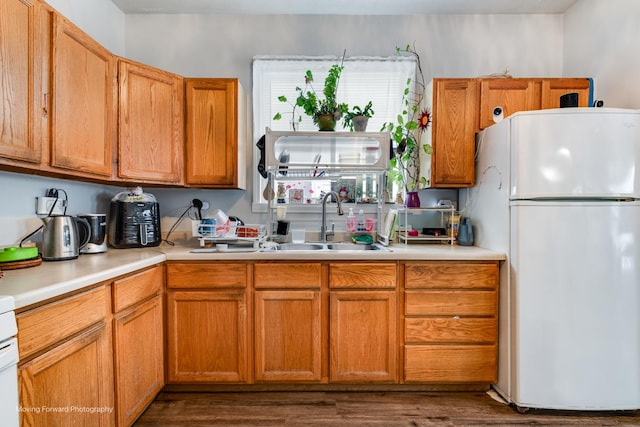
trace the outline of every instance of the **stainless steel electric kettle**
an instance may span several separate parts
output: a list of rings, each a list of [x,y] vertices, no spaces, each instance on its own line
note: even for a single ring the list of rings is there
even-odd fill
[[[51,216],[43,218],[42,259],[48,261],[76,259],[79,255],[80,249],[87,244],[91,236],[91,229],[88,221],[83,218],[78,218],[68,215],[61,215],[59,216]],[[80,242],[79,226],[87,228],[83,234],[84,240]]]

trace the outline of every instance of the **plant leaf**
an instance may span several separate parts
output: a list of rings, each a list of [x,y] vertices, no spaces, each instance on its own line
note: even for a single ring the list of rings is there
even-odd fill
[[[273,118],[273,120],[280,120],[282,117],[281,112],[280,114],[279,112],[275,114]]]

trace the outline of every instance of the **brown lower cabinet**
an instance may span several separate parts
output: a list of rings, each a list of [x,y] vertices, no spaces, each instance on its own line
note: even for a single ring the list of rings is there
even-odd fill
[[[114,376],[117,425],[122,426],[130,425],[153,400],[164,385],[164,348],[163,301],[164,266],[157,266],[114,281],[112,285],[113,320]]]
[[[336,383],[397,383],[397,303],[397,262],[375,263],[360,263],[329,263],[330,313],[330,381]]]
[[[497,379],[497,306],[498,262],[453,261],[369,262],[287,262],[265,261],[244,263],[212,262],[176,262],[168,264],[168,370],[170,383],[219,383],[390,384],[489,384]]]
[[[85,425],[108,426],[114,425],[114,400],[111,325],[109,321],[109,288],[103,285],[96,288],[17,314],[20,360],[18,369],[21,425]],[[88,408],[96,411],[87,413]]]
[[[497,379],[497,325],[498,261],[414,261],[214,262],[171,262],[142,270],[38,306],[18,310],[19,384],[22,425],[131,425],[164,386],[166,382],[172,384],[264,384],[273,383],[328,384],[489,384]],[[166,316],[163,321],[164,281],[166,276]]]
[[[21,425],[54,426],[80,425],[95,426],[129,426],[140,415],[164,385],[164,337],[163,310],[164,266],[156,266],[117,279],[111,282],[99,283],[87,290],[35,307],[28,307],[16,313],[20,359],[18,369]]]
[[[409,262],[405,265],[404,350],[404,381],[408,383],[494,383],[497,379],[497,326],[498,294],[498,262],[433,262]]]
[[[255,382],[298,382],[317,383],[323,381],[322,356],[327,347],[323,344],[326,340],[326,328],[323,328],[323,304],[321,291],[323,269],[321,263],[289,262],[281,263],[259,263],[254,265],[255,311]]]
[[[213,262],[209,263],[168,263],[167,268],[167,343],[168,383],[244,383],[248,381],[248,311],[247,285],[249,265],[245,263]]]

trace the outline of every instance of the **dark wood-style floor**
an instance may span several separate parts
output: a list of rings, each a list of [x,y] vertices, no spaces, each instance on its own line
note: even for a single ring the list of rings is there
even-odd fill
[[[411,426],[576,426],[640,426],[640,411],[583,412],[542,410],[531,410],[522,415],[513,408],[496,401],[484,392],[304,392],[227,392],[206,393],[162,392],[134,425],[138,427],[147,426],[261,426],[328,426],[335,427],[348,426],[396,427]]]

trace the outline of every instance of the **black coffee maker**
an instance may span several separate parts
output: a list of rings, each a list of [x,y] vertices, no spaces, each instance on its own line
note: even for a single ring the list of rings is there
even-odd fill
[[[77,218],[83,218],[89,223],[89,230],[88,243],[80,249],[80,254],[102,253],[107,251],[106,234],[107,214],[90,213],[88,214],[79,214]],[[82,228],[80,228],[81,242],[84,238]]]
[[[120,192],[111,200],[108,227],[108,243],[115,248],[135,248],[161,245],[161,233],[159,205],[154,196],[148,193],[143,193],[141,187],[137,187],[128,191]]]

